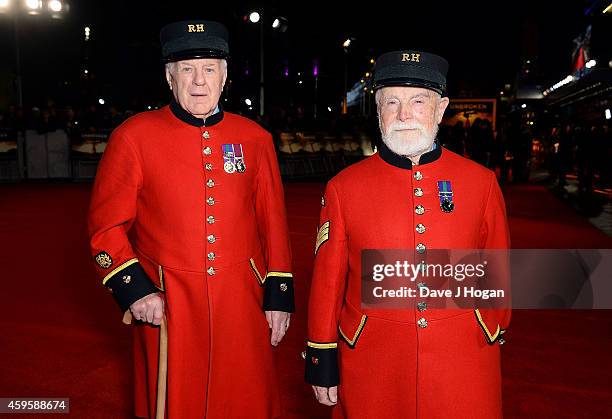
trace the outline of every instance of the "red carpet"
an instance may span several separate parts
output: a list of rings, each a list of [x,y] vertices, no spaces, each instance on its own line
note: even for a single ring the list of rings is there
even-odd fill
[[[85,218],[90,186],[86,184],[0,185],[0,278],[2,282],[3,314],[0,320],[0,397],[70,397],[71,416],[81,418],[131,418],[131,370],[129,329],[120,324],[120,316],[111,299],[93,277],[85,229]],[[612,311],[537,311],[516,310],[503,353],[504,389],[504,410],[506,417],[612,417]],[[309,387],[303,383],[301,352],[305,335],[305,308],[313,258],[313,245],[318,219],[321,184],[287,184],[286,189],[296,280],[297,312],[285,341],[277,351],[282,375],[285,418],[328,418],[329,410],[315,403]],[[514,248],[612,248],[612,240],[593,227],[540,186],[513,186],[505,191]]]

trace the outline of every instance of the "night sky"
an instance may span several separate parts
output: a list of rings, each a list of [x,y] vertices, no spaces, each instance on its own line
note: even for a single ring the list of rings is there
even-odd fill
[[[274,33],[266,26],[265,39],[267,84],[273,96],[275,86],[280,94],[287,91],[283,84],[297,81],[297,72],[304,72],[304,89],[309,89],[314,59],[318,62],[320,95],[330,101],[339,100],[343,90],[344,54],[340,43],[348,36],[354,37],[355,41],[349,54],[349,85],[358,80],[369,68],[369,59],[392,49],[420,48],[443,55],[450,61],[449,86],[451,96],[466,94],[494,97],[504,84],[513,82],[520,67],[521,57],[537,55],[540,73],[544,80],[555,80],[567,74],[570,68],[572,41],[586,26],[584,11],[589,1],[521,1],[499,2],[482,1],[442,3],[438,2],[370,2],[368,6],[355,6],[353,2],[342,4],[329,1],[294,2],[284,1],[266,2],[263,9],[268,25],[275,15],[285,16],[290,24],[286,33]],[[230,66],[234,89],[245,95],[256,94],[259,63],[259,26],[244,21],[243,16],[253,9],[261,9],[261,3],[254,2],[106,1],[72,1],[70,12],[63,20],[55,21],[39,17],[23,16],[20,21],[20,40],[26,102],[36,102],[48,97],[66,101],[79,101],[86,92],[91,96],[103,95],[118,103],[126,104],[167,99],[161,69],[158,35],[161,25],[172,21],[191,18],[220,20],[229,27],[232,56]],[[14,68],[14,43],[12,22],[9,17],[0,15],[0,81],[3,94],[10,90],[10,75]],[[87,66],[95,77],[85,88],[79,74]],[[85,45],[83,31],[85,25],[92,27],[91,41]],[[285,66],[290,67],[290,78],[284,81],[282,76]]]

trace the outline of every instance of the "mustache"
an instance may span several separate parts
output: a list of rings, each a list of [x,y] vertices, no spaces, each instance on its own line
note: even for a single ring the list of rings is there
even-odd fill
[[[389,132],[393,131],[397,131],[411,129],[416,129],[421,131],[425,131],[425,127],[421,124],[415,121],[407,122],[395,121],[389,126],[388,130]]]

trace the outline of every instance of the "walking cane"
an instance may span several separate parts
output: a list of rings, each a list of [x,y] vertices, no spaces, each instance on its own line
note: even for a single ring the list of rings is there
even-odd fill
[[[156,405],[156,419],[164,419],[165,415],[166,396],[167,388],[167,322],[164,314],[160,326],[159,352],[158,367],[157,396]],[[125,312],[123,319],[123,323],[127,325],[132,324],[132,315],[129,310]]]
[[[160,331],[159,352],[158,371],[156,417],[156,419],[164,419],[165,414],[167,383],[167,349],[168,345],[167,338],[167,323],[165,314],[161,320]]]

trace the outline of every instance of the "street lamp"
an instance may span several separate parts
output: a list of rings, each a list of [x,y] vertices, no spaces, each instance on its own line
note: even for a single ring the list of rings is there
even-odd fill
[[[63,13],[68,12],[68,4],[60,0],[28,0],[22,1],[0,0],[0,13],[11,15],[13,19],[15,46],[15,57],[16,87],[19,107],[23,107],[23,98],[20,51],[19,24],[20,14],[39,15],[43,13],[46,9],[50,17],[55,18],[61,18]]]
[[[259,111],[259,115],[263,117],[265,109],[264,90],[264,25],[264,13],[253,11],[248,15],[248,19],[251,23],[260,24],[260,82]],[[278,17],[273,20],[272,28],[284,33],[287,29],[287,19],[283,17]]]
[[[349,48],[354,40],[355,39],[350,37],[343,41],[342,45],[344,52],[344,93],[342,109],[342,114],[347,114],[348,97],[347,99],[348,91],[348,85],[347,87],[348,79],[348,56]]]

